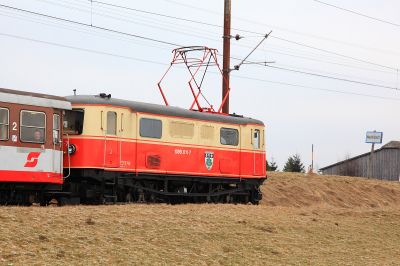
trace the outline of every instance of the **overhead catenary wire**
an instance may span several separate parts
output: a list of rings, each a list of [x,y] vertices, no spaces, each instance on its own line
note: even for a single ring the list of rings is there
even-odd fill
[[[106,6],[111,6],[117,8],[148,14],[155,15],[163,17],[191,22],[220,28],[223,26],[214,24],[182,18],[177,17],[143,10],[112,4],[107,3],[99,1],[93,0],[93,2]],[[331,64],[346,66],[358,69],[382,72],[378,70],[368,69],[357,66],[348,65],[330,61],[313,58],[308,58],[303,56],[293,55],[286,53],[278,52],[271,50],[266,50],[273,53],[282,54],[293,57],[302,59],[309,60]],[[130,22],[143,25],[149,27],[162,29],[177,33],[183,34],[181,31],[171,30],[171,28],[164,28],[142,24],[132,20],[108,15],[107,14],[97,13],[97,14],[126,22]],[[275,36],[271,36],[271,38],[279,39],[279,40],[306,47],[312,49],[324,52],[329,52],[329,51],[310,46],[305,46],[300,43],[281,38]],[[216,40],[211,38],[205,37],[203,32],[201,36],[190,33],[184,33],[184,34],[209,40],[216,41]],[[57,5],[63,6],[68,8],[72,8],[58,3],[52,3],[46,0],[37,0]],[[360,61],[353,57],[345,56],[345,58],[353,60]],[[242,47],[251,48],[253,47],[244,45],[235,44]],[[362,60],[361,63],[373,63],[369,61]],[[386,67],[379,64],[372,64],[380,67]],[[336,56],[341,56],[340,54],[334,53],[330,53]],[[73,9],[81,11],[85,11],[74,7]],[[391,70],[396,70],[396,68],[387,67]],[[391,74],[394,72],[386,72]],[[260,34],[260,38],[262,33],[257,33]],[[249,32],[256,33],[251,31]]]
[[[332,51],[320,48],[302,43],[301,42],[293,41],[283,38],[275,36],[272,35],[270,38],[278,39],[279,40],[290,43],[305,47],[307,47],[314,50],[320,51],[331,54],[341,57],[368,64],[381,67],[383,68],[390,69],[394,71],[397,71],[397,68],[395,67],[385,65],[366,60],[361,59],[354,57],[346,55]]]
[[[147,37],[115,30],[103,27],[96,26],[85,23],[63,18],[58,17],[36,12],[9,6],[0,4],[0,7],[4,7],[13,10],[30,14],[47,18],[54,19],[60,21],[82,26],[89,27],[96,29],[102,30],[113,33],[121,34],[125,36],[133,37],[145,40],[150,41],[166,44],[177,47],[181,47],[182,45],[152,38]],[[347,79],[335,77],[300,71],[295,70],[276,67],[273,68],[309,75],[321,77],[323,78],[334,79],[346,82],[356,83],[364,85],[377,87],[389,89],[398,89],[392,87],[364,82]],[[260,63],[249,61],[245,61],[254,64],[260,64]],[[238,58],[231,58],[238,60]]]
[[[306,47],[310,49],[317,50],[326,53],[332,54],[334,55],[368,64],[385,68],[397,71],[397,68],[380,64],[367,60],[365,60],[350,56],[339,53],[325,49],[320,48],[302,43],[296,41],[292,41],[285,38],[278,37],[271,34],[270,38],[272,38],[300,46]],[[224,26],[205,22],[189,19],[181,18],[179,17],[166,15],[154,12],[145,11],[137,9],[130,8],[125,6],[116,5],[94,0],[95,3],[99,3],[105,5],[116,7],[123,9],[134,11],[155,15],[166,17],[174,19],[179,20],[195,23],[205,25],[221,28]],[[256,32],[237,28],[233,28],[231,29],[253,34],[257,34],[261,36],[265,36],[265,33]]]
[[[388,86],[384,85],[371,83],[360,81],[349,79],[332,76],[325,75],[321,74],[303,71],[287,68],[270,65],[266,62],[244,61],[246,62],[255,65],[271,68],[286,71],[288,71],[300,74],[309,75],[317,77],[330,79],[335,80],[363,85],[388,89],[395,90],[400,90],[396,87]],[[231,57],[232,59],[237,60],[242,60],[239,58],[235,57]]]
[[[0,8],[1,7],[13,10],[30,14],[44,17],[57,20],[87,27],[91,27],[97,29],[109,32],[116,33],[123,35],[137,38],[149,41],[156,42],[173,46],[177,47],[182,46],[175,43],[170,42],[153,38],[143,36],[135,34],[120,31],[98,26],[92,25],[86,23],[68,19],[50,15],[28,10],[10,6],[6,5],[0,4]]]
[[[353,92],[343,91],[338,90],[321,88],[302,85],[300,84],[290,83],[286,82],[274,81],[263,79],[253,77],[249,77],[235,74],[231,76],[239,78],[256,81],[275,84],[293,87],[298,87],[302,88],[315,90],[328,92],[335,93],[351,95],[358,96],[373,98],[375,98],[385,100],[389,100],[400,101],[400,98],[396,98],[381,96]]]
[[[107,13],[103,13],[99,11],[95,11],[90,8],[88,9],[84,9],[80,7],[76,7],[63,4],[64,0],[57,1],[56,3],[51,1],[45,0],[35,0],[37,1],[44,2],[48,4],[54,5],[82,12],[90,12],[91,16],[94,15],[98,15],[107,18],[109,18],[129,23],[134,23],[135,25],[139,25],[163,30],[186,35],[214,41],[218,40],[204,36],[207,35],[202,31],[198,30],[199,34],[194,34],[192,31],[194,30],[184,32],[180,30],[175,30],[176,24],[171,24],[167,26],[162,27],[148,24],[146,21],[138,19],[138,17],[135,17],[134,20],[130,17],[125,19],[124,16],[120,15],[121,13],[114,10],[107,9]],[[151,23],[155,24],[153,19]],[[94,0],[93,3],[97,3]],[[184,28],[187,29],[187,26]],[[92,17],[91,20],[92,22]]]
[[[147,63],[155,64],[160,65],[167,66],[170,65],[166,63],[162,63],[157,61],[140,58],[112,53],[101,51],[90,49],[69,45],[53,42],[36,39],[27,37],[20,36],[12,34],[4,33],[0,33],[0,36],[3,36],[16,39],[34,42],[48,45],[60,47],[85,52],[92,53],[109,56],[136,61]]]
[[[89,34],[94,34],[93,32],[89,31],[82,32],[84,31],[69,28],[65,28],[67,29],[76,31]],[[48,25],[48,24],[40,22],[34,21],[32,22],[34,22],[46,25]],[[165,48],[158,46],[153,46],[156,48],[165,49]],[[119,40],[128,41],[128,39],[124,40],[126,39],[119,39],[118,37]],[[336,73],[335,74],[329,73],[324,73],[326,74],[335,75]],[[105,37],[103,36],[99,35],[101,36],[99,37]],[[234,56],[233,59],[235,59]],[[28,20],[31,21],[33,20]],[[149,46],[151,45],[146,45]],[[398,84],[397,82],[396,85]],[[293,67],[292,65],[291,67]],[[398,89],[398,86],[397,87]]]
[[[360,12],[337,6],[326,2],[318,0],[312,0],[312,1],[328,6],[350,13],[363,17],[376,21],[394,26],[399,27],[400,27],[400,24],[395,23],[382,19],[367,15]]]
[[[164,63],[156,61],[133,57],[107,52],[67,45],[54,42],[45,41],[37,39],[25,37],[12,34],[2,33],[0,31],[0,36],[38,43],[53,46],[75,50],[83,52],[91,53],[123,59],[142,62],[144,63],[155,64],[164,66],[168,66],[169,64]],[[231,76],[241,79],[251,80],[261,82],[275,84],[292,87],[296,87],[327,92],[334,93],[374,98],[383,100],[396,101],[400,101],[400,98],[375,95],[360,93],[344,91],[329,89],[306,86],[299,84],[268,80],[245,76],[241,75],[234,74]]]
[[[170,51],[170,48],[167,48],[167,45],[162,46],[160,45],[146,43],[146,44],[139,42],[143,40],[136,40],[128,36],[123,36],[112,33],[105,32],[99,31],[94,31],[89,28],[76,28],[80,26],[75,25],[59,24],[58,21],[53,22],[41,20],[44,18],[38,18],[28,17],[23,14],[12,14],[12,15],[1,13],[5,11],[0,11],[0,16],[8,17],[14,19],[19,19],[30,22],[36,23],[42,25],[59,28],[68,30],[80,33],[113,40],[117,40],[131,43],[135,43],[135,45],[139,45],[152,48],[162,49]]]
[[[277,29],[295,34],[309,37],[326,41],[343,44],[349,46],[357,47],[368,50],[372,50],[384,53],[390,54],[394,54],[398,55],[398,53],[393,51],[389,51],[376,48],[369,47],[363,46],[365,45],[356,44],[340,40],[336,40],[331,38],[319,36],[312,34],[300,32],[293,30],[275,26],[270,25],[249,19],[242,18],[237,16],[236,19],[247,22],[254,23],[272,28]],[[222,15],[222,13],[207,9],[187,4],[188,3],[182,3],[177,1],[169,0],[164,0],[164,1],[189,8],[218,15]],[[257,34],[261,36],[265,33],[258,33],[253,31],[243,30],[245,29],[232,28],[232,29],[244,32],[252,33],[253,34]]]
[[[387,89],[396,90],[400,90],[396,87],[388,86],[377,84],[359,81],[348,79],[331,76],[315,73],[303,71],[292,69],[281,67],[270,65],[266,65],[266,67],[292,72],[302,74],[314,76],[324,78],[335,80],[348,82],[358,84],[370,86],[374,87],[378,87]]]

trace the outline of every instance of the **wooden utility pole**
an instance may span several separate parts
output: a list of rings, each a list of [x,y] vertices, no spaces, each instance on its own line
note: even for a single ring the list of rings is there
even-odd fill
[[[368,167],[368,171],[367,178],[370,179],[368,178],[373,178],[374,176],[373,177],[374,169],[374,149],[375,143],[372,143],[371,148],[371,152],[369,158]]]
[[[312,156],[311,171],[311,173],[313,173],[314,167],[314,146],[312,143],[312,150],[311,148]]]
[[[224,8],[224,22],[223,45],[223,68],[222,91],[222,102],[226,98],[225,102],[222,108],[223,113],[229,114],[229,101],[230,79],[230,50],[231,28],[231,0],[224,0],[225,3]]]

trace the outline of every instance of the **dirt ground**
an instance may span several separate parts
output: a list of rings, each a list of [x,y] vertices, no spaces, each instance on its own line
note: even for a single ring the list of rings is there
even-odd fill
[[[273,173],[263,187],[264,198],[260,205],[201,204],[173,205],[157,204],[153,205],[141,204],[110,206],[28,207],[0,207],[0,265],[189,265],[381,265],[400,265],[400,183],[375,181],[346,177],[313,176]]]

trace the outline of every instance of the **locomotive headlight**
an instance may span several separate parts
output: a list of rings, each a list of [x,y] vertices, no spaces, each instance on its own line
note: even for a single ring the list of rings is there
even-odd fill
[[[76,151],[76,146],[73,144],[69,144],[68,149],[67,150],[69,155],[71,155],[75,153]]]

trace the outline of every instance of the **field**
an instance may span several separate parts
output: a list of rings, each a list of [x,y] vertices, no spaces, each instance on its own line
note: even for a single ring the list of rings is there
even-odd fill
[[[85,265],[102,264],[139,265],[220,265],[400,265],[400,183],[367,180],[359,178],[273,173],[263,187],[264,199],[259,206],[215,204],[189,205],[141,204],[110,206],[29,207],[0,207],[0,265]]]

